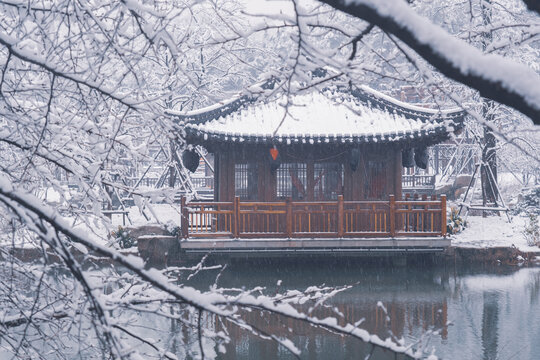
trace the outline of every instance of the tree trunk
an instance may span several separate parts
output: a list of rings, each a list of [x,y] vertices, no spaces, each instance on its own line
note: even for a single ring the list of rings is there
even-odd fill
[[[485,207],[487,203],[497,204],[498,193],[496,184],[497,180],[497,162],[496,149],[497,143],[496,138],[490,126],[494,123],[494,102],[484,98],[482,106],[482,114],[485,122],[484,126],[482,160],[481,174],[482,186],[483,204]],[[483,0],[481,3],[481,10],[483,23],[486,29],[491,25],[492,5],[491,0]],[[484,31],[482,38],[482,47],[484,51],[492,41],[493,36],[491,31]]]
[[[168,186],[173,189],[176,182],[176,170],[174,166],[172,161],[174,152],[176,151],[176,148],[173,141],[170,141],[170,151],[171,153],[169,169],[169,179]]]

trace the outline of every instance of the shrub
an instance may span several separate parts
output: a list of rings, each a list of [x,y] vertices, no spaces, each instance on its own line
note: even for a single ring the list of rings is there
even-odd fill
[[[137,245],[137,241],[130,234],[129,230],[122,227],[123,226],[118,226],[117,230],[112,232],[111,234],[120,248],[125,249],[136,246]]]
[[[181,233],[180,229],[181,228],[174,223],[175,222],[170,221],[165,224],[165,228],[168,233],[172,236],[179,237]]]
[[[447,220],[447,233],[451,234],[455,234],[459,233],[464,230],[467,225],[466,221],[463,220],[458,214],[459,210],[458,209],[453,207],[450,212],[449,214],[450,216]]]
[[[527,213],[528,219],[528,223],[525,227],[523,233],[526,239],[529,246],[540,246],[540,227],[538,221],[538,214],[531,212]]]
[[[523,189],[519,196],[519,200],[514,210],[516,214],[522,213],[526,213],[528,214],[533,213],[540,216],[540,185],[530,188]]]

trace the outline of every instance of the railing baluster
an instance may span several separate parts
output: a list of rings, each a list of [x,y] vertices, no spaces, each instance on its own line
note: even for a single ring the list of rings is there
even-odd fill
[[[330,214],[329,212],[325,213],[327,214],[328,225],[326,229],[326,232],[330,232],[331,230]]]
[[[233,204],[234,210],[233,220],[234,224],[234,229],[233,236],[234,238],[238,238],[239,236],[239,202],[240,200],[238,196],[237,195],[234,199],[234,206]]]
[[[288,238],[292,238],[292,203],[291,198],[287,198],[286,203],[286,234]]]
[[[446,195],[441,195],[441,234],[442,236],[446,236],[446,230],[447,232],[446,223]]]
[[[393,195],[389,195],[389,202],[375,201],[344,201],[340,194],[336,201],[295,202],[291,201],[269,203],[245,201],[245,203],[236,198],[233,202],[194,202],[189,205],[185,199],[181,212],[182,237],[189,237],[191,232],[197,237],[202,237],[207,234],[231,233],[231,237],[238,238],[246,232],[246,237],[259,237],[285,236],[291,238],[307,233],[335,236],[339,238],[354,236],[363,236],[364,232],[394,237],[413,233],[417,236],[425,236],[438,234],[443,235],[446,229],[443,199],[432,199],[424,196],[420,199],[408,198],[409,201],[397,201]]]
[[[204,205],[201,206],[202,227],[202,231],[206,231],[206,214],[204,210]]]
[[[422,217],[422,231],[426,232],[428,231],[426,223],[427,223],[428,213],[428,204],[424,205],[424,211]],[[427,195],[423,195],[422,198],[423,201],[427,201]]]
[[[407,210],[407,231],[410,231],[411,223],[411,214],[412,206],[409,204],[408,203]]]

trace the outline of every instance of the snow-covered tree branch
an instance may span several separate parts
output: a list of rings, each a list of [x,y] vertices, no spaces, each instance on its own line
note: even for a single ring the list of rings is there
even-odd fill
[[[271,314],[321,328],[406,357],[421,358],[428,354],[393,339],[383,340],[358,327],[362,320],[339,316],[318,318],[301,306],[306,303],[316,309],[347,287],[314,287],[299,291],[279,291],[271,295],[261,288],[221,288],[218,283],[204,291],[185,285],[181,279],[220,268],[202,263],[194,267],[158,270],[150,267],[141,258],[118,251],[110,237],[115,229],[105,214],[114,204],[124,212],[124,197],[129,197],[147,217],[153,202],[173,203],[176,189],[142,187],[142,179],[156,163],[171,168],[183,143],[184,129],[167,114],[198,109],[240,94],[251,96],[285,95],[287,107],[289,96],[309,89],[377,83],[383,90],[406,84],[433,91],[428,97],[438,108],[451,103],[475,112],[479,94],[522,112],[539,125],[540,87],[537,64],[523,64],[511,59],[515,48],[528,47],[522,62],[538,60],[538,13],[511,15],[490,26],[475,24],[458,29],[451,35],[419,13],[423,4],[408,5],[403,1],[355,1],[287,2],[284,10],[253,9],[244,1],[143,1],[97,2],[0,0],[0,350],[21,358],[157,358],[176,359],[169,346],[156,335],[162,332],[158,325],[140,325],[146,315],[171,322],[169,333],[187,333],[182,345],[185,357],[212,358],[230,338],[227,329],[233,327],[276,343],[298,357],[299,349],[290,340],[247,320],[246,313]],[[521,155],[535,152],[536,143],[529,128],[515,126],[507,140],[522,149]],[[486,31],[512,34],[480,50],[474,46]],[[14,253],[28,245],[38,256],[30,262]],[[497,119],[522,121],[516,113],[505,108]],[[278,79],[274,89],[260,89],[267,79]],[[456,89],[445,77],[471,87]],[[526,5],[538,12],[536,2],[525,0]],[[77,188],[76,197],[69,194],[69,186]],[[439,9],[428,8],[436,18]],[[49,192],[59,195],[51,202]]]
[[[323,1],[331,6],[370,23],[395,36],[406,44],[444,75],[479,91],[481,95],[511,107],[525,114],[536,124],[540,124],[540,77],[537,72],[526,66],[500,56],[482,54],[480,50],[459,40],[417,13],[404,0],[380,1],[363,0],[353,1]]]

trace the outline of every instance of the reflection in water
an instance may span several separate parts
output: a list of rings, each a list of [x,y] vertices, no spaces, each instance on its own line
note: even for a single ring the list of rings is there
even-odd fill
[[[336,286],[353,285],[350,289],[339,293],[324,305],[311,310],[312,302],[301,305],[302,310],[320,318],[337,317],[341,324],[359,322],[359,326],[382,338],[404,339],[405,344],[431,351],[443,359],[532,359],[540,359],[540,268],[519,268],[497,267],[487,269],[447,268],[443,265],[428,266],[419,264],[406,267],[395,267],[388,263],[365,263],[363,259],[354,259],[347,262],[310,262],[303,260],[296,263],[276,261],[270,263],[234,262],[219,277],[219,287],[252,289],[262,285],[266,294],[282,293],[289,288],[303,290],[314,285]],[[241,314],[250,324],[267,332],[291,339],[302,352],[301,359],[363,359],[374,350],[371,359],[395,359],[394,355],[379,349],[374,349],[358,340],[338,335],[278,316],[252,311]],[[199,352],[198,333],[188,330],[184,323],[196,323],[198,312],[180,305],[170,309],[169,317],[159,316],[152,312],[140,312],[139,316],[130,318],[142,338],[156,340],[181,360]],[[274,342],[258,338],[232,324],[205,313],[202,319],[203,327],[232,340],[228,343],[217,344],[204,336],[206,358],[231,359],[294,359],[293,355]],[[180,278],[179,282],[202,289],[208,289],[216,280],[217,270],[199,273],[190,280]],[[76,359],[95,357],[95,349],[89,348],[89,357],[74,355]],[[137,342],[136,347],[143,353],[150,348]],[[51,277],[58,279],[65,278],[65,274],[51,272]],[[91,334],[91,323],[82,323],[82,328]],[[3,358],[2,339],[0,335],[0,359]],[[42,345],[43,352],[48,350],[49,344]],[[106,294],[114,289],[103,288]],[[73,352],[79,348],[73,345]]]
[[[265,286],[267,294],[290,289],[304,289],[312,285],[334,286],[355,284],[352,288],[337,295],[324,307],[313,310],[313,315],[322,318],[330,316],[341,318],[341,323],[361,321],[361,327],[383,338],[393,337],[434,352],[442,358],[461,359],[533,359],[540,351],[540,344],[536,341],[540,335],[540,310],[538,304],[540,293],[540,269],[508,269],[500,268],[464,271],[435,266],[431,267],[419,266],[401,267],[327,263],[305,264],[242,264],[235,263],[221,276],[219,284],[224,287],[244,287]],[[362,358],[373,349],[357,340],[344,337],[277,316],[252,312],[244,314],[248,322],[269,332],[290,338],[302,351],[302,359],[325,359]],[[221,359],[293,359],[294,357],[274,342],[262,340],[232,326],[225,326],[232,340],[226,347],[226,353],[217,355]],[[213,283],[215,274],[201,274],[191,285],[204,288]],[[376,348],[371,359],[394,359],[393,355]],[[217,321],[215,331],[224,329]],[[309,305],[305,305],[303,311],[310,311]]]
[[[498,296],[497,292],[484,292],[483,297],[482,335],[483,360],[494,360],[497,358],[498,338],[498,316],[499,312],[498,305]]]

